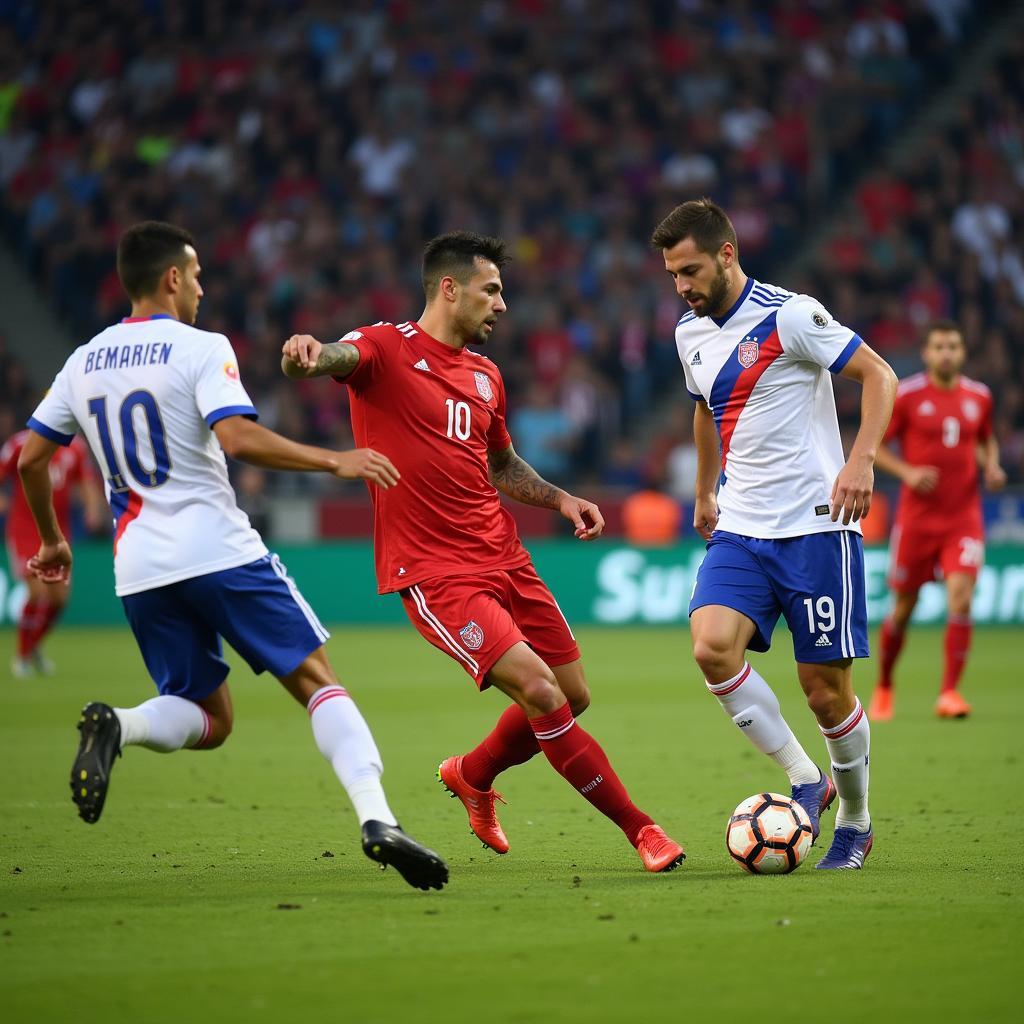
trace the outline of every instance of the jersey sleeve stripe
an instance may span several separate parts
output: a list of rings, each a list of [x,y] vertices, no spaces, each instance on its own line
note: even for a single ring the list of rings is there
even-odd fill
[[[46,439],[63,446],[69,446],[73,440],[75,435],[70,435],[62,433],[48,426],[32,416],[28,419],[27,426],[33,431]]]
[[[206,423],[208,427],[212,428],[216,422],[231,416],[237,415],[241,415],[254,420],[258,420],[258,412],[253,406],[227,406],[212,411],[204,417]]]
[[[691,391],[687,387],[687,392],[691,399],[696,402],[703,400],[703,395],[695,393]]]
[[[984,383],[965,377],[961,377],[961,382],[962,386],[977,393],[987,397],[991,394],[990,389]]]
[[[831,373],[838,373],[842,370],[852,357],[857,348],[863,343],[863,339],[859,335],[855,333],[839,355],[828,368]]]

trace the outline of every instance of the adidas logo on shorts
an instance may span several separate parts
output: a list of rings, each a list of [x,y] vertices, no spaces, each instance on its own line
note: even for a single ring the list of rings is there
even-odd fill
[[[821,648],[833,646],[831,642],[828,638],[826,634],[822,633],[819,637],[815,644],[816,647]]]

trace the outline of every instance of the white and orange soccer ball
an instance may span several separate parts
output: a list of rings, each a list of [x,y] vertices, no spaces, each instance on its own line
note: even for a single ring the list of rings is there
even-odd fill
[[[760,793],[747,798],[738,805],[729,820],[726,835],[727,849],[734,860],[750,873],[759,874],[788,873],[796,869],[806,856],[812,844],[812,826],[804,809],[789,797],[775,793]]]

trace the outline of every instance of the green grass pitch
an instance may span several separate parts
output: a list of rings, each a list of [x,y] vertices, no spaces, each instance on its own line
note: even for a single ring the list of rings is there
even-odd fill
[[[53,679],[0,682],[0,851],[0,1014],[6,1022],[345,1021],[510,1024],[647,1020],[731,1020],[920,1021],[1017,1021],[1024,840],[1022,824],[1020,631],[978,630],[965,688],[977,711],[969,721],[941,722],[932,716],[941,652],[941,632],[913,633],[901,667],[895,721],[873,728],[871,793],[877,841],[863,872],[814,872],[823,844],[793,876],[747,877],[728,859],[722,839],[727,815],[740,799],[761,789],[785,789],[785,778],[744,743],[702,686],[682,630],[580,630],[594,701],[585,719],[638,802],[688,847],[687,864],[668,876],[648,876],[621,835],[537,758],[498,780],[509,804],[500,813],[513,849],[500,859],[470,837],[461,804],[447,799],[433,778],[439,759],[473,745],[502,707],[500,694],[477,695],[462,671],[407,630],[338,630],[328,646],[333,662],[370,721],[386,760],[385,784],[404,826],[448,858],[452,879],[444,893],[419,893],[362,857],[352,810],[311,740],[306,716],[273,681],[234,662],[235,733],[222,750],[167,756],[133,748],[117,763],[104,816],[96,827],[79,822],[67,791],[77,712],[88,698],[135,704],[152,693],[128,630],[59,630],[48,647],[61,670]],[[798,694],[784,630],[774,653],[756,659],[813,757],[824,760],[824,746]],[[873,666],[859,665],[859,693],[870,697]],[[830,840],[834,813],[824,816],[823,842]]]

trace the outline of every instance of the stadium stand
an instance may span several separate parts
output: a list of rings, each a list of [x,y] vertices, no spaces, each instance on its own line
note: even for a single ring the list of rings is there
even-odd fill
[[[1006,467],[1017,482],[1024,478],[1024,392],[1019,371],[1024,324],[1024,260],[1019,247],[1024,177],[1024,51],[1010,42],[977,91],[898,174],[877,159],[912,123],[932,90],[955,75],[959,59],[1001,4],[931,0],[844,2],[653,0],[649,3],[521,0],[467,7],[450,0],[425,5],[359,0],[344,5],[267,0],[59,3],[0,6],[0,222],[6,240],[79,342],[125,313],[112,258],[120,230],[142,218],[172,219],[190,227],[199,239],[206,291],[200,325],[233,338],[249,389],[269,426],[320,444],[350,443],[345,389],[284,383],[277,368],[280,343],[295,330],[330,338],[365,322],[406,319],[419,313],[418,256],[423,239],[456,226],[501,234],[512,242],[516,260],[505,275],[510,310],[491,345],[507,379],[517,432],[566,483],[629,487],[686,459],[686,431],[668,411],[681,390],[672,334],[679,306],[645,240],[659,217],[681,199],[706,192],[726,206],[739,232],[744,269],[767,280],[804,242],[809,228],[853,188],[856,201],[822,256],[797,283],[816,294],[904,371],[915,365],[919,327],[932,315],[951,314],[963,322],[972,354],[969,372],[994,386]],[[41,382],[0,347],[0,423],[20,422]],[[268,481],[271,494],[324,484],[281,474]],[[264,502],[264,483],[246,479]]]

